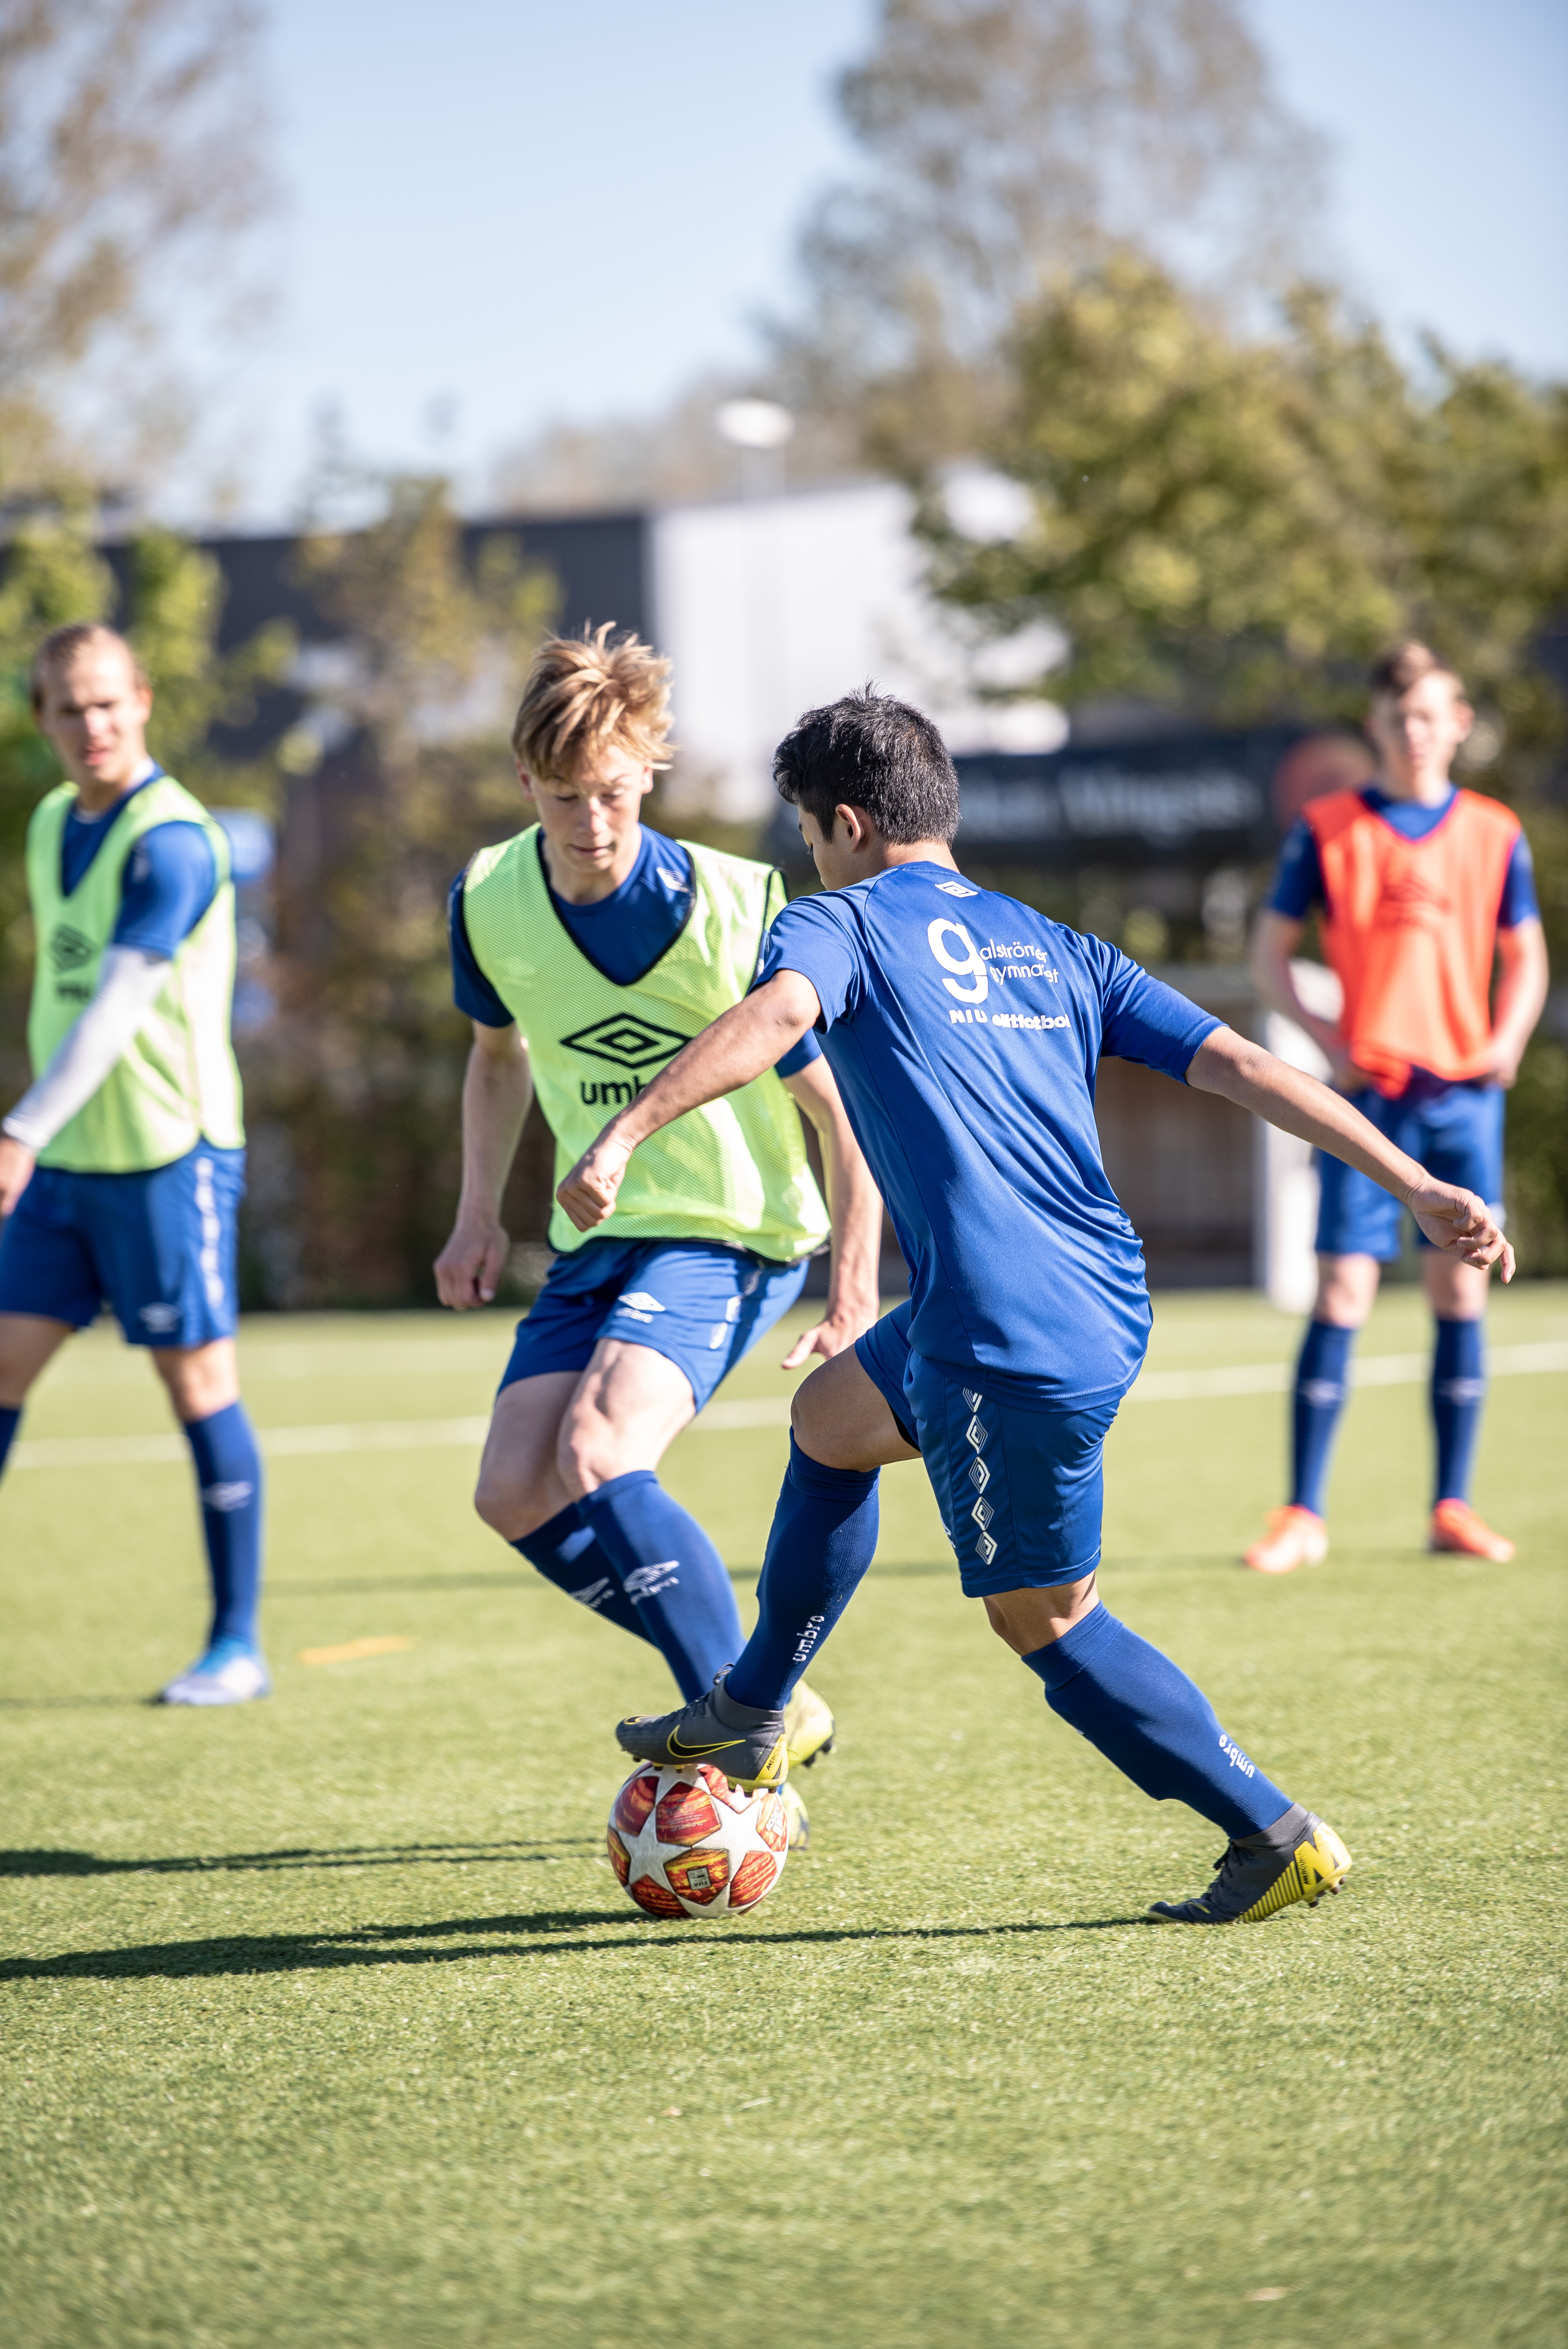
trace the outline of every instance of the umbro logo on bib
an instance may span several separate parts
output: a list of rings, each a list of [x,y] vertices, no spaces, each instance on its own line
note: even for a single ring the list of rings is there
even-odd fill
[[[61,924],[54,930],[48,941],[49,958],[55,969],[61,972],[77,969],[91,958],[94,949],[91,941],[67,925]]]
[[[659,1027],[632,1013],[616,1013],[561,1039],[562,1046],[629,1071],[639,1071],[667,1061],[689,1040],[686,1035]]]

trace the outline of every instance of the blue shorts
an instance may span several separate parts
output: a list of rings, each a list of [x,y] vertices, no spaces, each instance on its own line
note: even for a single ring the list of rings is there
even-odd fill
[[[85,1328],[108,1302],[129,1344],[190,1349],[232,1336],[236,1324],[235,1266],[237,1211],[244,1191],[245,1152],[202,1143],[177,1161],[148,1172],[104,1174],[37,1166],[0,1237],[0,1312],[38,1316]]]
[[[913,1300],[907,1299],[855,1341],[853,1351],[887,1403],[899,1433],[911,1446],[918,1448],[916,1435],[911,1423],[913,1412],[904,1391],[905,1376],[912,1350],[907,1335]]]
[[[808,1264],[781,1266],[721,1245],[698,1241],[603,1239],[556,1259],[534,1304],[519,1328],[500,1388],[546,1372],[584,1371],[600,1339],[616,1339],[647,1347],[674,1362],[687,1379],[700,1411],[722,1380],[801,1293]]]
[[[911,1308],[906,1301],[856,1342],[856,1355],[905,1433],[912,1424],[946,1531],[957,1555],[963,1589],[970,1598],[1070,1583],[1092,1575],[1099,1563],[1103,1495],[1103,1446],[1120,1398],[1076,1408],[1005,1402],[985,1392],[985,1372],[977,1366],[967,1372],[930,1361],[911,1349],[907,1336]]]
[[[1417,1076],[1402,1096],[1391,1101],[1371,1089],[1351,1097],[1352,1104],[1397,1146],[1425,1166],[1435,1178],[1475,1191],[1498,1216],[1502,1197],[1503,1092],[1495,1083],[1477,1081],[1444,1083]],[[1323,1255],[1364,1254],[1387,1263],[1398,1257],[1402,1206],[1368,1176],[1325,1153],[1315,1154],[1321,1186],[1315,1247]],[[1420,1247],[1432,1245],[1418,1232]]]

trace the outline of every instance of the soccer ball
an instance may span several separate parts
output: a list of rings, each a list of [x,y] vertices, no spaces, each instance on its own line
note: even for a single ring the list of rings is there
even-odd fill
[[[619,1881],[637,1906],[656,1918],[680,1919],[745,1910],[758,1904],[779,1880],[788,1855],[789,1834],[784,1805],[774,1790],[744,1791],[709,1764],[657,1766],[645,1764],[622,1786],[612,1807],[607,1831],[608,1854]]]

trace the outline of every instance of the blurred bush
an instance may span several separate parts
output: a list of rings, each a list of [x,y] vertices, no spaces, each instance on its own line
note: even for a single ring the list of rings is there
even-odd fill
[[[1500,362],[1463,363],[1434,342],[1411,364],[1322,290],[1302,289],[1283,303],[1273,332],[1242,336],[1148,258],[1124,250],[1060,277],[1019,313],[1011,342],[1009,396],[983,452],[1017,502],[998,526],[976,534],[942,472],[909,453],[934,590],[984,638],[1010,639],[1047,621],[1066,635],[1066,656],[1025,688],[1068,704],[1077,715],[1109,709],[1195,724],[1361,718],[1368,661],[1390,637],[1417,634],[1455,663],[1479,711],[1460,778],[1514,806],[1531,836],[1549,943],[1559,972],[1568,953],[1568,814],[1563,801],[1568,710],[1563,693],[1568,619],[1568,386],[1534,382]],[[1568,1268],[1568,1099],[1562,1036],[1549,1021],[1529,1054],[1510,1112],[1510,1180],[1527,1270]]]
[[[453,1009],[445,925],[446,891],[477,847],[519,829],[524,816],[507,738],[522,676],[556,605],[553,578],[525,562],[516,539],[487,538],[470,569],[443,481],[400,476],[379,484],[382,515],[363,530],[308,533],[296,557],[300,579],[335,639],[336,660],[315,678],[313,708],[335,750],[321,752],[303,728],[284,736],[276,885],[275,1021],[252,1040],[246,1057],[249,1112],[254,1133],[246,1284],[257,1301],[290,1306],[429,1300],[431,1263],[449,1230],[460,1171],[459,1099],[470,1029]],[[524,1139],[513,1196],[540,1190],[539,1131]]]
[[[511,539],[487,538],[469,565],[442,481],[398,478],[358,484],[360,507],[378,501],[381,515],[358,530],[308,532],[298,546],[298,575],[331,640],[304,659],[293,627],[273,623],[235,650],[219,651],[222,574],[209,554],[162,529],[140,532],[112,567],[95,543],[92,503],[63,498],[17,527],[0,566],[0,1085],[10,1101],[28,1081],[24,1037],[33,947],[21,854],[27,818],[58,769],[32,721],[26,674],[38,638],[62,622],[103,616],[127,630],[153,678],[156,698],[149,741],[156,756],[211,805],[257,807],[276,827],[270,947],[263,966],[248,971],[273,997],[273,1017],[239,1038],[251,1140],[251,1192],[242,1226],[242,1292],[246,1305],[329,1306],[428,1299],[431,1262],[449,1229],[459,1179],[458,1101],[469,1029],[452,1007],[443,920],[446,887],[477,846],[516,829],[522,815],[506,739],[519,680],[554,606],[555,587]],[[278,730],[261,755],[241,761],[214,750],[212,730],[245,729],[265,688]],[[520,1157],[518,1194],[531,1200],[549,1180],[536,1133]]]

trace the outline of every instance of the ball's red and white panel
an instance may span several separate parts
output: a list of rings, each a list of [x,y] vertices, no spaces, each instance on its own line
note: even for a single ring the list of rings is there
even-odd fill
[[[621,1788],[612,1810],[611,1822],[626,1837],[635,1837],[640,1832],[657,1801],[658,1775],[650,1769],[634,1774]]]
[[[664,1878],[681,1899],[705,1908],[716,1904],[729,1881],[732,1871],[729,1853],[723,1846],[714,1845],[664,1858]]]
[[[720,1816],[706,1785],[682,1783],[660,1795],[655,1807],[655,1830],[661,1845],[692,1846],[721,1834]]]
[[[767,1849],[754,1848],[743,1859],[730,1882],[728,1908],[738,1912],[756,1905],[776,1882],[782,1862]]]
[[[749,1792],[731,1785],[712,1764],[639,1769],[617,1793],[607,1833],[611,1862],[631,1899],[648,1913],[664,1919],[710,1916],[753,1907],[777,1882],[788,1854],[788,1823],[781,1800],[772,1789]]]
[[[665,1883],[644,1873],[634,1878],[627,1888],[634,1901],[645,1911],[657,1917],[683,1919],[690,1913]]]
[[[715,1799],[728,1810],[744,1816],[757,1801],[756,1795],[732,1784],[716,1766],[704,1764],[699,1774]]]
[[[762,1795],[754,1816],[755,1830],[761,1842],[773,1853],[780,1854],[788,1850],[789,1836],[788,1821],[782,1801],[777,1792],[768,1791]]]

